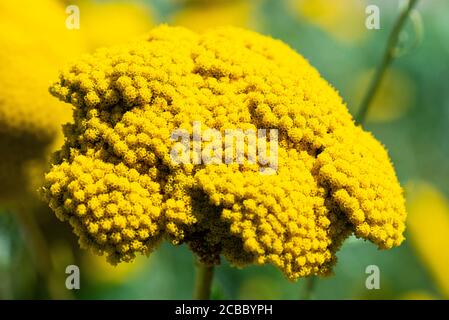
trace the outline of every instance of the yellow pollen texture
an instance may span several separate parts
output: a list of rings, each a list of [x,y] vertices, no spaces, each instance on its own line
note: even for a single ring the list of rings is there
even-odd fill
[[[237,267],[252,264],[273,264],[291,280],[311,275],[328,275],[336,261],[336,253],[345,238],[353,233],[376,244],[379,248],[389,249],[402,243],[406,215],[402,191],[385,148],[371,135],[356,125],[339,95],[304,58],[280,41],[249,31],[231,27],[215,29],[199,34],[180,27],[161,26],[152,30],[144,40],[98,50],[65,69],[50,90],[54,96],[73,105],[73,122],[64,126],[65,144],[56,154],[42,191],[46,200],[59,218],[71,224],[82,245],[108,257],[110,262],[131,261],[137,253],[149,254],[164,239],[176,244],[187,244],[204,264],[219,264],[221,255]],[[223,133],[227,129],[278,129],[278,168],[276,174],[260,174],[260,163],[204,164],[174,164],[170,155],[174,143],[170,136],[176,129],[184,129],[191,133],[194,121],[201,122],[202,129],[211,128]]]

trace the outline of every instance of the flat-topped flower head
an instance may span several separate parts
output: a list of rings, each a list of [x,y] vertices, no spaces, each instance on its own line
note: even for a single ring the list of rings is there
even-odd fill
[[[61,73],[60,79],[51,87],[52,94],[74,106],[73,123],[65,126],[66,144],[56,155],[43,190],[46,199],[59,218],[71,223],[83,246],[108,255],[110,262],[131,261],[137,253],[149,254],[164,238],[175,244],[186,243],[204,263],[217,264],[221,255],[235,265],[272,263],[290,279],[316,274],[328,274],[336,260],[335,254],[344,239],[352,233],[385,249],[399,245],[403,239],[405,212],[402,191],[387,153],[381,144],[355,124],[340,96],[304,58],[280,41],[249,31],[233,28],[221,28],[198,34],[183,28],[161,26],[151,31],[146,40],[101,50],[84,57]],[[278,165],[276,174],[262,175],[258,163],[207,164],[195,163],[175,164],[169,155],[174,144],[171,134],[180,128],[191,132],[194,121],[223,133],[227,129],[278,129]]]

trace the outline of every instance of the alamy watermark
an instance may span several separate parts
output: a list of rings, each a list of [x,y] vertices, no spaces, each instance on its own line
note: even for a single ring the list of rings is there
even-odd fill
[[[66,278],[65,285],[68,290],[76,290],[80,289],[80,271],[78,266],[74,265],[68,265],[66,268],[65,273],[69,275]]]
[[[380,28],[380,10],[378,6],[376,5],[369,5],[365,8],[365,12],[367,15],[365,22],[365,27],[370,30],[374,30],[372,29],[379,30]]]
[[[171,160],[175,165],[184,164],[230,164],[234,163],[241,164],[260,164],[260,173],[265,174],[276,174],[278,167],[278,129],[260,129],[256,130],[252,129],[243,130],[239,129],[227,129],[222,132],[216,129],[207,128],[203,129],[199,121],[192,122],[192,135],[187,129],[176,129],[171,134],[171,140],[176,142],[173,146],[170,153]]]
[[[67,6],[65,11],[68,15],[65,21],[66,28],[70,30],[76,30],[80,29],[80,10],[78,6],[74,5],[71,5]]]
[[[365,273],[370,275],[366,278],[365,283],[365,287],[369,290],[371,290],[376,289],[376,290],[380,289],[380,268],[376,265],[368,265],[365,269]]]

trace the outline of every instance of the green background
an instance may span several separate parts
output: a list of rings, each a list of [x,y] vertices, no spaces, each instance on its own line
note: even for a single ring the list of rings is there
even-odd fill
[[[392,119],[376,120],[367,119],[365,128],[373,133],[388,149],[402,185],[417,181],[427,181],[445,195],[449,196],[449,58],[449,2],[442,0],[426,1],[417,6],[422,23],[406,24],[403,37],[404,54],[393,62],[392,68],[404,76],[412,86],[392,90],[391,99],[406,100],[405,111]],[[366,30],[363,18],[358,27],[364,29],[362,38],[345,41],[333,34],[331,29],[322,27],[291,7],[290,1],[261,0],[251,3],[251,28],[284,41],[306,57],[341,94],[354,115],[360,101],[352,92],[363,72],[375,68],[380,59],[393,23],[399,12],[398,1],[370,1],[352,0],[360,5],[361,15],[365,19],[364,7],[368,4],[378,4],[381,14],[381,30]],[[414,292],[420,292],[437,299],[448,298],[440,288],[449,285],[438,283],[427,263],[408,239],[401,247],[388,251],[380,251],[373,244],[352,237],[347,240],[338,254],[339,259],[332,277],[316,280],[312,295],[312,299],[401,299]],[[106,280],[103,275],[97,275],[84,252],[76,249],[74,254],[66,254],[64,250],[52,252],[54,259],[61,261],[59,265],[75,263],[81,266],[81,289],[71,292],[73,299],[191,299],[195,274],[193,256],[184,245],[177,247],[165,243],[148,258],[140,259],[134,269]],[[212,293],[214,299],[302,299],[307,281],[290,282],[273,266],[252,266],[237,270],[224,261],[216,270]],[[6,212],[0,215],[0,298],[48,298],[38,277],[14,215]],[[168,1],[157,0],[144,2],[151,9],[155,23],[177,23],[171,18],[187,5],[182,1]],[[375,264],[381,269],[381,290],[367,290],[365,267]],[[77,241],[68,228],[49,214],[55,232],[64,233],[71,243]],[[64,268],[59,268],[57,277],[65,279]],[[422,37],[416,37],[420,25],[423,32]],[[336,24],[351,21],[349,16]],[[406,239],[414,237],[407,230]],[[64,287],[64,282],[60,281],[56,286]]]

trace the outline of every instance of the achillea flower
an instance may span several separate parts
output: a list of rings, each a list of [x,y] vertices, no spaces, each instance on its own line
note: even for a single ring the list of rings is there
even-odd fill
[[[403,239],[405,212],[402,191],[384,147],[355,124],[338,94],[304,58],[281,42],[252,32],[234,28],[220,28],[199,35],[183,28],[162,26],[151,31],[146,40],[98,51],[66,69],[51,89],[52,94],[74,106],[74,123],[65,126],[66,144],[55,156],[53,167],[47,175],[43,195],[60,219],[70,222],[83,245],[101,254],[106,253],[112,263],[132,260],[136,253],[150,253],[163,238],[175,244],[186,243],[204,263],[219,263],[220,253],[235,265],[272,263],[290,279],[316,274],[327,274],[336,260],[335,254],[344,239],[351,233],[375,243],[384,250],[399,245]],[[229,128],[274,128],[279,130],[278,172],[274,175],[261,175],[257,164],[212,165],[174,164],[169,156],[173,143],[169,136],[176,128],[190,129],[195,120],[207,127],[223,131]]]
[[[0,162],[0,205],[10,205],[18,200],[23,204],[26,191],[33,193],[43,181],[35,182],[37,176],[42,177],[49,149],[58,141],[62,144],[61,124],[69,121],[71,113],[70,108],[55,100],[47,91],[49,80],[58,75],[58,64],[64,63],[70,58],[80,54],[82,46],[76,36],[72,36],[64,24],[66,16],[62,5],[53,0],[35,1],[26,0],[19,3],[12,1],[1,1],[0,6],[0,147],[2,155]]]
[[[130,39],[138,37],[147,32],[147,30],[153,26],[153,22],[152,13],[148,6],[137,0],[127,1],[100,2],[93,0],[74,0],[69,3],[78,6],[80,11],[80,29],[72,31],[78,34],[85,40],[88,47],[95,49],[99,47],[112,45],[118,43],[129,41]]]
[[[449,202],[442,192],[432,185],[425,182],[412,182],[407,187],[407,194],[408,198],[407,207],[409,214],[409,219],[408,221],[411,244],[429,271],[433,279],[442,296],[449,298],[449,276],[447,272],[447,264],[449,260],[449,253],[447,250],[449,243],[448,235],[449,231]]]
[[[89,253],[83,255],[82,263],[80,268],[84,269],[85,265],[86,275],[89,281],[94,281],[97,283],[102,283],[116,285],[122,284],[142,272],[148,272],[148,268],[152,268],[147,265],[148,260],[144,256],[136,257],[133,263],[123,264],[113,266],[100,256]]]
[[[173,24],[188,28],[194,31],[201,32],[213,28],[224,26],[230,26],[254,29],[257,27],[257,18],[253,16],[256,11],[256,1],[244,0],[217,0],[213,1],[195,0],[183,0],[181,4],[181,9],[176,12],[172,18]]]
[[[363,27],[366,19],[364,2],[355,2],[351,0],[330,1],[326,0],[289,0],[293,12],[297,12],[301,20],[305,20],[321,29],[339,41],[346,43],[356,42],[364,39],[367,34],[367,29]]]
[[[399,298],[402,300],[437,300],[437,297],[436,297],[432,294],[428,292],[424,291],[416,290],[418,291],[409,291],[404,294]]]

